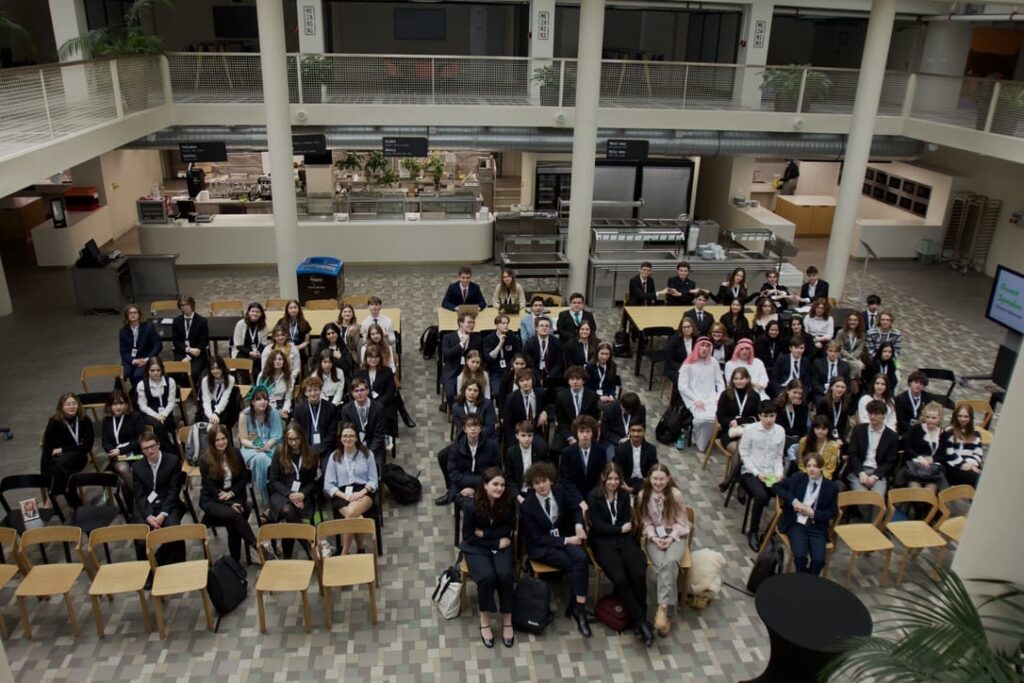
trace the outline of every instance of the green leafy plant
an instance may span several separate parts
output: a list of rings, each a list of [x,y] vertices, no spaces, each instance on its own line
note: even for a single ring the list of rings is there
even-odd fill
[[[387,160],[380,151],[371,151],[363,164],[363,169],[368,177],[373,178],[377,177],[390,167]]]
[[[435,186],[439,185],[444,173],[444,163],[442,158],[436,155],[431,155],[426,162],[424,170],[432,177],[435,184]]]
[[[400,181],[399,175],[389,166],[375,177],[376,184],[383,186],[388,187]]]
[[[352,152],[348,152],[344,158],[335,162],[335,167],[343,171],[355,172],[362,169],[362,165],[359,156]]]
[[[423,170],[423,165],[416,158],[403,158],[400,166],[408,171],[412,179],[416,179]]]
[[[61,59],[68,59],[79,55],[85,58],[97,58],[144,54],[162,54],[164,50],[163,40],[159,37],[145,32],[141,26],[142,14],[159,4],[169,7],[173,6],[173,0],[134,0],[124,13],[123,24],[94,29],[84,35],[70,39],[61,45],[58,52]]]
[[[833,83],[824,72],[810,68],[810,65],[790,65],[786,67],[768,68],[760,74],[762,78],[761,89],[773,94],[777,111],[795,111],[799,96],[801,86],[803,82],[804,94],[803,101],[805,106],[812,103],[825,101]],[[806,70],[806,79],[803,78]]]
[[[558,80],[558,71],[554,65],[546,65],[535,68],[531,80],[543,86],[552,86],[557,84]]]
[[[997,683],[1021,681],[1014,668],[1012,654],[991,648],[987,634],[1008,636],[1016,643],[1024,642],[1024,607],[1020,602],[1024,589],[1008,581],[994,580],[976,580],[997,587],[1001,592],[996,595],[986,596],[977,607],[960,578],[950,570],[936,565],[939,580],[908,587],[892,598],[893,603],[879,608],[894,616],[876,622],[877,633],[886,634],[853,639],[848,643],[851,647],[820,673],[819,680],[853,680],[899,681],[903,683],[974,683],[980,681]],[[998,614],[993,613],[989,606],[997,607]],[[1016,616],[1003,616],[1008,611]]]

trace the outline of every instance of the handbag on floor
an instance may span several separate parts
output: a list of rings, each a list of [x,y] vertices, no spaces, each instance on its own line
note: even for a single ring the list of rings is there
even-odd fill
[[[462,587],[461,573],[458,568],[462,557],[461,552],[453,565],[442,571],[437,580],[431,599],[444,619],[449,620],[458,617],[461,611],[461,602],[460,598]]]
[[[626,611],[623,601],[617,596],[612,593],[601,598],[597,603],[595,609],[596,618],[606,625],[617,633],[622,633],[632,625],[631,619]]]
[[[524,576],[520,579],[515,592],[512,613],[512,624],[515,630],[540,635],[553,618],[553,614],[550,608],[550,588],[544,580],[529,576]]]
[[[784,568],[785,556],[783,547],[772,539],[757,556],[747,582],[746,588],[751,593],[756,593],[757,589],[762,582],[774,575],[782,572]]]

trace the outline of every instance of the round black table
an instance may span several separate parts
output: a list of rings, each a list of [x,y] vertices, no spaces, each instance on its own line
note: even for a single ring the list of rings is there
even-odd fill
[[[753,681],[764,682],[776,681],[788,683],[815,682],[819,671],[842,650],[842,641],[853,636],[869,636],[872,631],[872,619],[866,607],[853,593],[837,583],[807,573],[785,573],[768,578],[759,587],[755,596],[755,604],[758,614],[769,632],[771,651],[767,669]]]

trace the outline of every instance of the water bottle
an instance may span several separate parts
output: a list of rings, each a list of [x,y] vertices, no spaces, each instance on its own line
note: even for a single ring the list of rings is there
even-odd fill
[[[681,433],[677,440],[676,445],[676,449],[682,450],[686,448],[687,444],[686,433]]]

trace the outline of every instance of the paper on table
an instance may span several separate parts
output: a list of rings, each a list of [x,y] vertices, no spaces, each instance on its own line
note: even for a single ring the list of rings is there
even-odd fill
[[[162,318],[159,322],[163,325],[169,325],[173,323],[173,319],[171,318]]]

